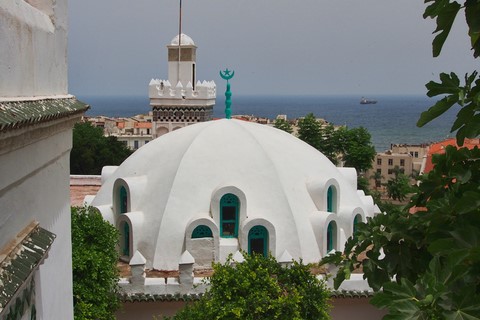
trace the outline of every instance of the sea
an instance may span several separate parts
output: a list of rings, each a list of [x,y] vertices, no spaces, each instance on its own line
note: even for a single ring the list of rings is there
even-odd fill
[[[361,97],[352,95],[332,96],[316,96],[312,95],[292,96],[265,95],[261,96],[232,96],[232,114],[239,115],[252,115],[274,119],[280,114],[287,115],[288,119],[299,118],[311,113],[336,125],[345,125],[350,128],[363,127],[368,130],[372,137],[372,142],[378,153],[390,149],[391,144],[418,144],[436,142],[455,135],[449,132],[459,108],[453,108],[440,117],[421,128],[417,128],[416,124],[422,112],[434,105],[438,99],[420,95],[396,95],[374,96],[367,98],[376,100],[377,104],[360,104]],[[111,96],[78,96],[76,97],[92,107],[86,113],[90,116],[103,115],[111,117],[128,117],[140,114],[147,114],[150,110],[148,96]],[[219,94],[214,110],[214,118],[224,118],[224,97]]]

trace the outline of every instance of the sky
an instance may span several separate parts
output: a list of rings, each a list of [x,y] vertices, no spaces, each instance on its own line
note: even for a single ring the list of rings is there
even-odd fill
[[[229,0],[182,0],[182,32],[190,36],[197,46],[197,80],[215,80],[220,93],[225,85],[218,72],[228,67],[236,72],[231,82],[233,93],[237,95],[354,95],[365,96],[426,94],[425,84],[431,80],[436,80],[441,72],[455,72],[462,75],[478,68],[478,61],[473,60],[463,16],[459,16],[439,58],[432,58],[431,47],[435,25],[434,20],[422,18],[425,5],[422,0]],[[69,75],[69,93],[79,96],[148,96],[148,84],[151,78],[167,79],[167,46],[178,33],[179,0],[69,0],[69,40],[68,53]]]

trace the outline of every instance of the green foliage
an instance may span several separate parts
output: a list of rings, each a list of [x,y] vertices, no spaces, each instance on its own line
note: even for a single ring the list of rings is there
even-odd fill
[[[362,127],[350,129],[343,127],[337,129],[331,124],[327,124],[321,125],[316,119],[312,112],[298,122],[299,129],[298,138],[309,144],[324,154],[332,163],[337,164],[338,160],[342,160],[347,167],[354,167],[359,174],[371,168],[373,159],[376,153],[371,141],[371,136],[367,130]]]
[[[388,180],[386,184],[387,192],[388,196],[393,200],[404,201],[406,197],[412,190],[410,183],[409,177],[407,176],[396,166],[393,170],[394,174],[394,177]]]
[[[324,259],[321,263],[332,263],[340,266],[334,282],[337,288],[343,280],[348,278],[353,270],[361,265],[368,283],[377,292],[371,302],[378,307],[388,309],[389,314],[383,319],[480,319],[480,151],[477,147],[471,150],[448,146],[443,154],[433,156],[434,169],[421,177],[420,185],[414,187],[416,192],[408,206],[402,210],[393,209],[386,214],[367,219],[367,224],[360,224],[353,237],[348,240],[343,254],[339,252]],[[461,85],[457,74],[440,74],[441,83],[431,82],[427,84],[428,96],[444,96],[435,105],[421,115],[417,125],[422,126],[436,118],[455,105],[461,106],[451,130],[456,132],[457,144],[463,145],[464,139],[478,137],[480,133],[480,81],[477,72],[465,76],[465,84]],[[423,15],[437,20],[436,36],[433,42],[434,57],[439,54],[455,18],[464,9],[475,58],[480,55],[480,0],[466,0],[461,6],[457,1],[441,0],[425,0],[430,4]],[[366,251],[367,259],[360,261],[358,255]],[[424,208],[414,214],[408,213],[411,208]]]
[[[214,265],[214,274],[210,280],[210,289],[199,301],[187,306],[173,318],[177,320],[246,319],[256,320],[267,319],[329,319],[328,291],[324,283],[311,274],[309,267],[301,263],[295,262],[288,268],[282,268],[273,257],[264,258],[260,255],[250,255],[244,254],[245,261],[232,266],[231,256],[224,265],[219,263]]]
[[[340,268],[334,282],[337,287],[356,268],[362,265],[369,284],[375,290],[384,289],[375,295],[372,303],[381,308],[388,308],[390,314],[384,319],[480,319],[480,237],[480,149],[458,149],[449,146],[444,155],[434,156],[435,169],[423,177],[410,206],[403,210],[394,210],[385,215],[379,215],[358,226],[355,236],[347,241],[345,252],[328,257],[322,262],[339,264]],[[411,214],[407,211],[414,206],[426,208],[426,210]],[[358,261],[359,254],[366,251],[368,260]]]
[[[70,157],[70,166],[72,174],[100,174],[103,167],[107,165],[119,165],[132,153],[125,145],[118,141],[115,136],[105,137],[101,128],[92,126],[88,121],[84,123],[76,123],[73,130],[73,146]]]
[[[307,143],[313,147],[317,149],[319,148],[321,141],[321,124],[318,122],[313,113],[309,113],[302,119],[298,120],[298,138]]]
[[[287,121],[279,118],[275,120],[274,125],[275,128],[279,129],[291,134],[293,131],[291,124]]]
[[[343,134],[344,135],[343,139],[337,138],[343,162],[346,167],[354,167],[359,173],[364,172],[372,167],[372,162],[376,154],[375,149],[371,142],[371,136],[367,129],[361,127],[356,128],[338,130],[337,135]]]
[[[74,315],[76,320],[111,319],[115,319],[114,312],[119,308],[120,304],[117,294],[119,277],[116,265],[119,257],[116,248],[118,241],[118,232],[112,225],[105,221],[101,215],[94,208],[72,207],[71,213],[72,221],[72,259],[73,275]]]

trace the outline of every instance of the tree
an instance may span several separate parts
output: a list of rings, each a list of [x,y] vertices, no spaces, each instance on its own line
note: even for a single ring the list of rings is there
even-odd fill
[[[333,164],[338,164],[338,160],[342,160],[347,167],[354,167],[359,174],[371,168],[373,159],[376,153],[371,141],[371,136],[367,130],[362,127],[350,129],[343,127],[335,128],[333,124],[329,123],[322,124],[318,122],[312,112],[298,121],[298,138],[314,147],[325,155]]]
[[[291,134],[293,131],[292,127],[290,123],[284,119],[280,118],[277,118],[274,123],[274,127],[278,129],[279,129]]]
[[[384,179],[383,175],[379,171],[375,171],[370,177],[370,179],[374,180],[375,184],[375,190],[378,190],[378,187],[380,187],[383,179]]]
[[[73,129],[73,145],[70,157],[70,166],[72,174],[100,174],[103,167],[107,165],[119,165],[132,153],[125,145],[118,141],[116,137],[104,137],[102,128],[94,127],[88,122],[76,123]]]
[[[372,167],[372,162],[376,154],[375,149],[371,142],[371,136],[367,129],[361,127],[357,127],[359,128],[345,129],[345,143],[340,145],[340,151],[342,155],[342,159],[346,167],[354,167],[359,174],[364,172]]]
[[[393,169],[394,177],[388,180],[386,184],[387,193],[390,199],[401,201],[404,201],[406,197],[412,190],[410,185],[409,178],[400,170],[398,166]]]
[[[76,320],[115,319],[114,313],[120,305],[119,299],[117,295],[119,278],[117,264],[119,257],[116,247],[119,235],[117,231],[112,225],[105,221],[99,212],[90,207],[72,207],[71,211],[72,223],[72,251],[73,285],[74,315]]]
[[[177,320],[244,319],[258,320],[267,319],[329,319],[328,291],[324,283],[316,278],[310,271],[309,267],[299,262],[293,262],[292,267],[281,267],[272,256],[265,258],[261,255],[248,255],[244,253],[244,262],[233,265],[231,256],[224,264],[218,263],[214,265],[214,273],[210,280],[210,288],[199,301],[187,306],[173,318]]]
[[[321,137],[321,126],[313,114],[314,113],[309,113],[302,119],[298,120],[298,138],[307,143],[318,150],[320,145]]]
[[[389,313],[384,319],[480,319],[480,219],[480,151],[477,147],[472,150],[447,146],[445,154],[433,156],[434,169],[422,177],[410,204],[403,210],[393,210],[387,214],[370,218],[366,224],[359,224],[354,236],[347,241],[344,254],[339,252],[324,259],[322,263],[334,263],[340,267],[334,281],[336,287],[356,269],[361,265],[370,286],[377,292],[372,300],[373,304],[381,308],[387,308]],[[458,76],[453,73],[440,75],[440,84],[432,81],[426,85],[430,97],[441,95],[442,99],[421,115],[417,125],[422,126],[436,118],[455,105],[461,106],[451,130],[456,132],[457,144],[462,146],[465,138],[479,137],[480,131],[480,81],[477,72],[465,75],[465,84],[461,86]],[[440,0],[425,0],[429,4],[423,16],[436,19],[438,33],[433,42],[433,55],[438,56],[459,11],[464,11],[474,56],[480,56],[480,1],[467,0],[462,3]],[[367,260],[359,261],[359,254],[366,251]],[[417,212],[413,215],[408,211],[415,208]]]

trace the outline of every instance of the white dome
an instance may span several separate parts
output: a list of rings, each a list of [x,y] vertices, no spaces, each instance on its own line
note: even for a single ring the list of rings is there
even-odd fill
[[[224,260],[228,254],[241,250],[249,251],[249,232],[253,226],[262,225],[268,232],[268,250],[277,258],[288,253],[295,259],[303,258],[305,262],[317,262],[327,253],[327,225],[334,220],[337,227],[334,238],[337,249],[342,250],[345,239],[351,235],[355,217],[364,221],[375,213],[372,198],[356,192],[355,169],[336,168],[324,155],[292,135],[268,126],[231,119],[225,119],[192,125],[162,136],[139,149],[111,174],[91,204],[99,208],[105,218],[122,230],[121,223],[129,223],[129,257],[137,250],[147,259],[146,267],[161,270],[177,270],[180,258],[187,249],[199,264],[205,255],[205,265],[212,261]],[[221,237],[220,201],[225,194],[234,194],[240,202],[237,216],[238,234],[235,238]],[[213,232],[210,239],[192,239],[192,230],[199,225],[206,225]],[[120,213],[118,195],[122,186],[129,192],[127,213]],[[334,190],[334,200],[328,200],[327,191],[331,185]],[[326,212],[329,201],[333,212]]]
[[[194,46],[195,44],[191,37],[183,33],[181,35],[181,46]],[[176,35],[172,40],[170,44],[170,45],[174,46],[178,46],[179,44],[179,35]]]

